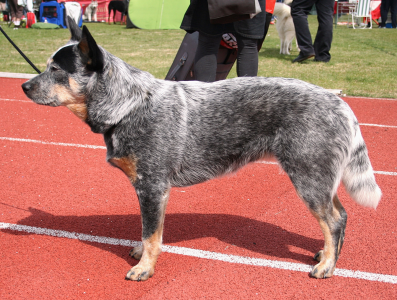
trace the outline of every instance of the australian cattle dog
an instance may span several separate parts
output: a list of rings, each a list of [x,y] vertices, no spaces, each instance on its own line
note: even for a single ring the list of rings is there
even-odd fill
[[[357,119],[347,104],[337,96],[317,86],[295,79],[276,78],[244,77],[208,83],[194,81],[180,82],[162,80],[129,65],[97,45],[87,28],[80,29],[74,22],[70,21],[71,40],[52,55],[44,72],[23,84],[22,88],[28,97],[38,104],[53,106],[65,106],[91,127],[93,132],[103,134],[107,149],[107,161],[124,172],[134,187],[139,200],[142,223],[142,245],[131,250],[130,255],[141,261],[126,274],[126,279],[141,281],[150,278],[154,273],[155,265],[161,251],[165,213],[171,187],[181,187],[196,184],[237,170],[247,164],[271,155],[275,157],[281,167],[289,177],[298,195],[319,223],[325,239],[324,249],[319,251],[314,257],[318,262],[311,271],[311,276],[318,278],[331,277],[343,244],[347,215],[337,196],[337,190],[341,180],[352,198],[361,205],[376,208],[381,197],[381,191],[377,184]]]

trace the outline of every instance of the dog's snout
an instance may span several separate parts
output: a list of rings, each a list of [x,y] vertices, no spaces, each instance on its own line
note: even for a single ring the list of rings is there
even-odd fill
[[[26,82],[22,84],[22,88],[25,93],[29,92],[31,89],[31,84],[28,82]]]

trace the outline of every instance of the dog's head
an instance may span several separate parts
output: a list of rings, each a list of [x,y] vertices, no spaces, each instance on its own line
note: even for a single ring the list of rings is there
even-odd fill
[[[68,26],[71,33],[71,38],[67,44],[56,51],[48,60],[46,70],[42,73],[23,84],[22,88],[27,96],[36,103],[51,106],[65,106],[89,125],[94,132],[103,133],[113,126],[117,124],[128,114],[138,106],[145,106],[151,97],[155,79],[151,74],[135,68],[129,65],[97,45],[86,26],[82,31],[72,19],[68,16]]]
[[[68,23],[71,34],[71,38],[67,44],[56,51],[47,61],[47,67],[45,71],[39,75],[24,83],[22,87],[26,95],[37,104],[53,106],[66,106],[82,119],[85,120],[87,116],[87,111],[84,87],[84,81],[89,79],[90,75],[96,72],[102,72],[104,63],[102,52],[86,27],[81,30],[71,18],[68,18]]]

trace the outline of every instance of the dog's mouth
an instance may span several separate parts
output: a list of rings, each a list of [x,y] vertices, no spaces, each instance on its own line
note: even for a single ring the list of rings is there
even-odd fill
[[[42,105],[53,106],[55,107],[60,105],[58,99],[48,97],[48,94],[40,91],[35,84],[33,84],[29,81],[26,82],[22,84],[22,89],[26,96],[35,103],[38,104]]]
[[[26,96],[30,99],[37,104],[49,106],[56,107],[60,105],[59,101],[56,99],[50,98],[44,93],[39,92],[35,86],[34,84],[33,84],[29,81],[26,82],[22,84],[22,88]]]
[[[37,104],[42,105],[48,106],[55,107],[61,106],[56,102],[58,101],[47,102],[44,100],[33,100],[33,99],[31,100]]]

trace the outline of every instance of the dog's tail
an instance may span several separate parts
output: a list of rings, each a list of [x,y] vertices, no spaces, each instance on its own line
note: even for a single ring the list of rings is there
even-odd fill
[[[374,172],[368,156],[368,151],[357,123],[355,130],[355,135],[353,138],[353,145],[350,160],[347,165],[342,176],[342,181],[346,189],[352,198],[360,205],[376,208],[381,198],[382,193],[375,180]]]

